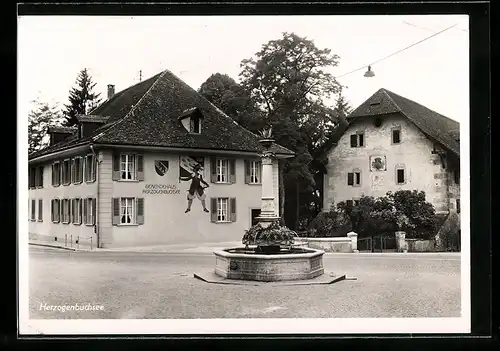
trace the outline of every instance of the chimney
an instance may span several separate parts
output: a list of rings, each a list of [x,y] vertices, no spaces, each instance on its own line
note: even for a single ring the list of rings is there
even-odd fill
[[[108,84],[108,100],[112,98],[112,97],[115,93],[115,86],[111,84]]]

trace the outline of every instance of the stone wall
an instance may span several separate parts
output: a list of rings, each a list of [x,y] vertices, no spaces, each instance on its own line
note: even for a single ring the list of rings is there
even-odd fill
[[[358,252],[357,247],[357,234],[352,232],[345,237],[339,237],[317,238],[300,238],[300,241],[306,245],[310,248],[322,250],[326,252],[350,253],[354,252]]]

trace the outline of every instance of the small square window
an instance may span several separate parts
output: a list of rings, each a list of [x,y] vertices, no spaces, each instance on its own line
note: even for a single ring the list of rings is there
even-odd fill
[[[401,143],[401,130],[398,128],[396,128],[392,130],[392,142],[393,144],[397,144]]]
[[[397,184],[404,184],[406,180],[405,177],[405,170],[403,169],[397,169],[396,174],[397,172]]]

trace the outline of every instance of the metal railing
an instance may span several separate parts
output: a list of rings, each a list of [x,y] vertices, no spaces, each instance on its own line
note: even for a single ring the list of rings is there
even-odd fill
[[[81,249],[88,249],[93,250],[95,247],[95,242],[92,236],[89,237],[69,234],[59,235],[46,235],[30,233],[29,236],[29,242],[50,245],[54,245],[68,248]]]

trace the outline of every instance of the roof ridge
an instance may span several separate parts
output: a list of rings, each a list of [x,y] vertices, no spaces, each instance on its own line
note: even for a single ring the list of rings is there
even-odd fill
[[[393,93],[392,92],[384,88],[380,88],[387,97],[396,107],[396,108],[408,118],[408,117],[403,111],[401,107],[397,104],[389,93]]]
[[[143,101],[144,97],[150,93],[152,89],[157,83],[165,74],[166,70],[161,73],[158,77],[143,95],[137,102],[137,103],[133,105],[129,112],[122,118],[116,121],[108,128],[104,131],[92,138],[93,141],[96,141],[98,139],[125,120],[126,118],[131,116],[133,111],[136,109],[139,104]],[[132,86],[125,89],[124,90],[131,88]],[[133,86],[140,84],[138,83]]]
[[[212,106],[226,118],[227,118],[240,127],[249,133],[250,133],[256,137],[259,138],[259,136],[255,133],[254,133],[237,122],[214,104],[210,101],[204,96],[172,72],[167,69],[166,71],[167,71],[173,76],[190,89],[191,89],[210,105]],[[277,144],[278,145],[282,146],[283,145]]]

